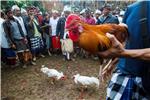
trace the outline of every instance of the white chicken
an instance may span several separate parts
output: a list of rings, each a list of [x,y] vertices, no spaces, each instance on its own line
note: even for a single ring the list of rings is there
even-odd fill
[[[99,79],[95,77],[82,76],[79,74],[78,74],[74,75],[73,79],[74,77],[74,82],[77,84],[82,84],[80,85],[86,86],[93,85],[91,86],[95,85],[98,89],[99,85]]]
[[[66,78],[66,76],[62,73],[64,72],[59,72],[55,69],[50,69],[47,67],[44,66],[46,65],[42,65],[41,71],[49,77],[52,78],[53,82],[52,80],[53,84],[55,80],[65,80]]]
[[[80,85],[81,85],[81,92],[79,98],[79,99],[83,99],[84,95],[83,97],[84,93],[84,89],[86,89],[90,86],[97,86],[95,87],[99,88],[99,83],[100,85],[99,81],[100,80],[95,77],[82,76],[79,74],[77,74],[73,76],[75,84]]]

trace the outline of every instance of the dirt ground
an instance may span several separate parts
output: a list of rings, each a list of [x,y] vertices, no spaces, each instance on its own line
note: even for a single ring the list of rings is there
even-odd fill
[[[97,77],[98,76],[99,68],[99,64],[98,60],[96,61],[89,58],[84,59],[79,57],[77,57],[75,61],[63,61],[62,56],[53,56],[51,57],[47,57],[38,59],[37,61],[37,65],[35,66],[29,66],[28,68],[24,69],[20,67],[14,68],[16,69],[7,68],[3,68],[1,71],[1,97],[5,97],[9,98],[6,100],[78,100],[80,93],[80,91],[74,83],[73,79],[71,77],[75,74],[79,73],[82,75],[93,76]],[[68,76],[66,81],[59,81],[55,84],[51,84],[49,78],[45,76],[42,72],[40,72],[41,65],[45,65],[50,68],[54,68],[60,71],[62,71]],[[102,82],[104,83],[100,83],[100,88],[101,89],[97,90],[91,88],[85,91],[84,92],[84,100],[105,100],[106,92],[106,88],[107,82]]]

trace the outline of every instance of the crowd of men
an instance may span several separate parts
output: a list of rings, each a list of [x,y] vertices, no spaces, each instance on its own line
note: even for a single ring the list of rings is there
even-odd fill
[[[112,15],[111,11],[111,7],[108,5],[105,6],[102,11],[98,10],[96,10],[94,14],[93,14],[89,8],[85,9],[83,9],[80,13],[78,9],[73,12],[69,9],[65,8],[62,14],[62,15],[56,10],[52,10],[52,13],[50,14],[46,12],[46,13],[42,14],[40,10],[36,7],[32,6],[27,8],[26,10],[22,8],[20,8],[16,5],[14,5],[14,6],[6,8],[6,10],[1,12],[0,24],[2,40],[1,38],[1,54],[2,62],[12,67],[20,65],[24,68],[26,68],[28,64],[36,65],[36,61],[37,57],[46,57],[43,55],[45,51],[48,55],[56,54],[61,52],[61,42],[60,44],[61,39],[67,38],[64,36],[65,30],[65,22],[68,15],[72,13],[78,14],[83,20],[85,22],[92,25],[108,23],[114,23],[118,24],[121,22],[124,12],[125,11],[121,11],[120,14],[116,15]],[[71,60],[71,58],[70,57],[66,57],[66,54],[64,54],[66,60]],[[73,40],[75,48],[76,47],[76,41]]]
[[[71,35],[65,36],[65,22],[68,15],[72,13],[78,14],[82,19],[85,22],[92,25],[108,23],[114,23],[118,24],[122,22],[122,17],[124,16],[123,21],[128,27],[129,34],[129,38],[126,43],[125,47],[112,35],[108,33],[106,34],[109,39],[113,42],[112,47],[106,51],[97,53],[101,56],[106,57],[121,57],[114,73],[111,80],[108,85],[107,90],[107,100],[149,100],[150,96],[150,87],[149,82],[150,73],[149,75],[150,69],[149,67],[150,63],[150,28],[149,30],[150,24],[150,16],[149,11],[150,5],[150,1],[140,1],[128,6],[125,15],[124,15],[124,11],[120,11],[118,15],[113,14],[109,5],[104,6],[102,10],[96,10],[95,14],[92,14],[90,9],[85,9],[80,12],[78,11],[71,12],[70,10],[66,9],[64,10],[62,15],[60,16],[59,11],[53,10],[51,15],[47,13],[41,15],[40,10],[35,7],[29,7],[25,10],[21,9],[16,5],[11,8],[6,8],[5,13],[1,12],[0,24],[1,36],[2,37],[1,42],[1,56],[2,62],[11,66],[18,65],[16,64],[22,65],[23,68],[26,68],[27,64],[36,65],[36,56],[45,57],[42,52],[45,51],[50,55],[57,54],[57,52],[61,52],[61,45],[60,40],[67,37],[71,38],[76,48],[76,41]],[[67,54],[64,54],[67,60],[71,59],[70,57],[66,57]]]

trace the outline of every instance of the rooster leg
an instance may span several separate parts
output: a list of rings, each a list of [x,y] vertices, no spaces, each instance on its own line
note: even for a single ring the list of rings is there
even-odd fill
[[[99,82],[104,81],[103,74],[103,72],[107,71],[108,67],[109,67],[112,61],[112,59],[109,60],[105,62],[108,62],[105,66],[104,65],[105,64],[103,60],[101,63],[99,73]],[[105,67],[103,69],[103,65]]]
[[[102,70],[102,72],[103,72],[108,69],[111,64],[112,60],[111,58],[109,61],[108,59],[108,62],[104,67]]]
[[[79,97],[79,100],[82,100],[84,96],[84,85],[83,87],[82,85],[81,90]]]
[[[118,58],[113,59],[112,61],[109,65],[107,69],[102,72],[102,75],[109,73],[111,73],[113,69],[118,61]]]
[[[102,74],[102,65],[100,65],[99,72],[99,82],[100,84],[103,79]]]
[[[52,85],[55,84],[55,78],[52,77],[51,85],[52,83]]]

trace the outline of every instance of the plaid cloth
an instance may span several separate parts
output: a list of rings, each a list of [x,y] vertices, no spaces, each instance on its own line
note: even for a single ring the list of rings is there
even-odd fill
[[[107,96],[106,100],[149,100],[146,97],[146,95],[142,87],[142,81],[140,77],[138,77],[126,75],[120,72],[122,71],[118,70],[114,73],[113,74],[113,75],[108,85],[107,90]]]

